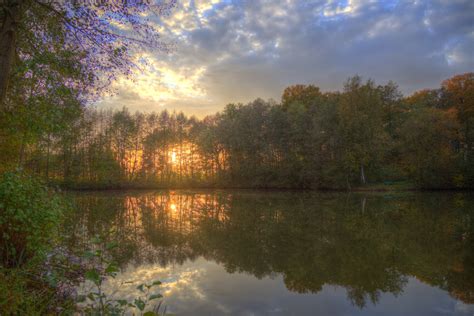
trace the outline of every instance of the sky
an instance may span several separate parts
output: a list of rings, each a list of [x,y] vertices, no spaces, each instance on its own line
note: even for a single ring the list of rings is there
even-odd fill
[[[258,98],[279,100],[285,87],[295,84],[315,84],[325,91],[341,90],[346,79],[357,74],[366,79],[371,78],[378,84],[384,84],[391,80],[398,84],[402,92],[407,95],[418,89],[439,87],[441,81],[457,74],[474,71],[474,0],[341,0],[337,1],[305,0],[180,0],[169,16],[154,20],[164,42],[172,43],[173,49],[168,53],[145,50],[136,53],[137,58],[147,58],[148,66],[135,74],[133,80],[122,78],[113,83],[115,95],[105,97],[96,104],[100,107],[121,109],[124,105],[132,111],[160,111],[166,109],[200,117],[221,111],[227,103],[246,103]]]

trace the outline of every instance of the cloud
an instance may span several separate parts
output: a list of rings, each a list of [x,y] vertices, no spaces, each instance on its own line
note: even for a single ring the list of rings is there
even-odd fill
[[[164,39],[176,43],[176,50],[167,55],[146,51],[137,54],[148,58],[150,65],[143,73],[137,73],[134,82],[121,79],[116,82],[117,95],[103,100],[99,104],[109,107],[127,106],[134,110],[149,110],[175,109],[202,116],[216,112],[230,102],[247,102],[258,97],[278,99],[286,86],[297,83],[313,83],[325,90],[341,89],[343,83],[348,76],[356,74],[372,78],[381,83],[393,80],[399,84],[403,92],[408,93],[421,88],[438,87],[441,81],[455,74],[474,70],[474,2],[470,0],[444,0],[422,1],[387,0],[383,1],[363,0],[303,1],[281,0],[202,0],[181,2],[171,16],[155,20]]]

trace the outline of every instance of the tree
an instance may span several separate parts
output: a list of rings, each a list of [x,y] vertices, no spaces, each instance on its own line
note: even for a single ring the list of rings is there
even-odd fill
[[[383,122],[384,112],[382,98],[380,92],[371,80],[363,83],[361,77],[355,76],[347,80],[344,87],[344,91],[338,106],[339,126],[338,131],[340,139],[340,149],[342,152],[342,167],[346,170],[346,174],[348,185],[350,185],[350,179],[352,174],[359,173],[360,184],[366,184],[367,180],[366,169],[371,165],[375,165],[380,162],[383,152],[384,146],[387,141],[387,134],[383,126]]]
[[[389,84],[377,86],[380,91],[382,102],[384,110],[384,118],[386,129],[388,133],[391,137],[394,137],[396,128],[399,124],[400,113],[403,111],[401,105],[403,96],[398,87],[392,80],[387,83]]]
[[[27,0],[5,0],[0,2],[0,19],[1,24],[0,37],[0,105],[4,104],[11,72],[15,65],[15,58],[21,61],[42,52],[49,51],[53,54],[63,50],[71,51],[80,57],[80,65],[86,76],[78,83],[84,88],[93,87],[95,91],[106,82],[110,82],[120,73],[129,75],[132,67],[136,66],[133,55],[134,49],[144,46],[159,50],[165,50],[169,48],[160,38],[153,23],[142,15],[154,14],[159,16],[167,13],[175,4],[174,0],[152,4],[148,1],[85,1],[81,2],[73,1]],[[46,59],[44,65],[50,65]],[[87,92],[93,92],[90,88]]]
[[[400,150],[403,156],[403,169],[408,173],[409,177],[415,180],[420,187],[429,188],[444,188],[452,186],[457,174],[456,161],[457,156],[456,149],[454,145],[458,137],[459,125],[453,112],[430,108],[414,108],[409,113],[401,128],[401,143],[404,148]]]
[[[457,113],[457,118],[461,124],[463,137],[464,149],[464,159],[466,160],[474,159],[471,155],[471,151],[474,150],[474,73],[464,73],[466,74],[457,75],[442,82],[443,96],[447,106],[456,109]]]
[[[24,4],[20,1],[8,0],[2,2],[1,22],[0,37],[0,107],[5,97],[8,85],[8,81],[14,58],[17,38],[18,26]]]
[[[318,102],[318,99],[322,97],[319,87],[312,85],[303,85],[299,84],[297,85],[293,85],[286,88],[285,89],[282,95],[282,104],[283,108],[287,108],[291,103],[300,103],[307,108]]]
[[[1,163],[6,170],[16,166],[24,166],[28,155],[39,157],[33,163],[39,171],[42,164],[42,150],[46,151],[46,160],[45,173],[49,173],[51,150],[57,136],[76,120],[80,119],[82,108],[87,98],[96,96],[104,91],[110,81],[120,74],[130,75],[133,68],[138,66],[133,55],[136,49],[143,46],[166,51],[169,47],[162,42],[152,23],[144,16],[153,14],[164,15],[174,5],[174,1],[160,2],[153,4],[138,1],[126,2],[88,2],[37,0],[0,0],[0,146],[2,150]]]
[[[409,106],[425,107],[434,108],[441,108],[440,99],[440,94],[438,89],[423,89],[415,92],[404,100]]]

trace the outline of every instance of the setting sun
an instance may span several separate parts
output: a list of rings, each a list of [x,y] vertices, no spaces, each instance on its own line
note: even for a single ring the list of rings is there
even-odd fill
[[[177,207],[176,208],[176,204],[172,203],[171,205],[170,203],[170,207],[171,211],[174,211],[172,212],[176,211]]]
[[[177,156],[175,151],[172,151],[171,154],[171,161],[173,164],[177,163]]]

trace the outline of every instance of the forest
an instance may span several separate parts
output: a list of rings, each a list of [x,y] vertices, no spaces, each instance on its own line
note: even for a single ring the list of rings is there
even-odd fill
[[[59,104],[60,100],[30,100],[33,104],[12,107],[2,117],[2,134],[6,135],[1,144],[3,169],[23,168],[49,182],[68,188],[168,188],[193,187],[338,189],[345,190],[379,183],[386,184],[402,183],[402,187],[414,189],[465,189],[474,187],[474,73],[466,73],[444,80],[439,89],[417,91],[409,96],[403,96],[394,82],[379,86],[372,80],[365,81],[359,76],[350,77],[345,83],[342,91],[323,92],[315,85],[294,84],[284,89],[280,102],[258,99],[247,104],[228,104],[223,111],[202,119],[164,110],[159,113],[131,113],[126,108],[116,111],[85,107],[76,99]],[[33,114],[28,110],[37,107]]]

